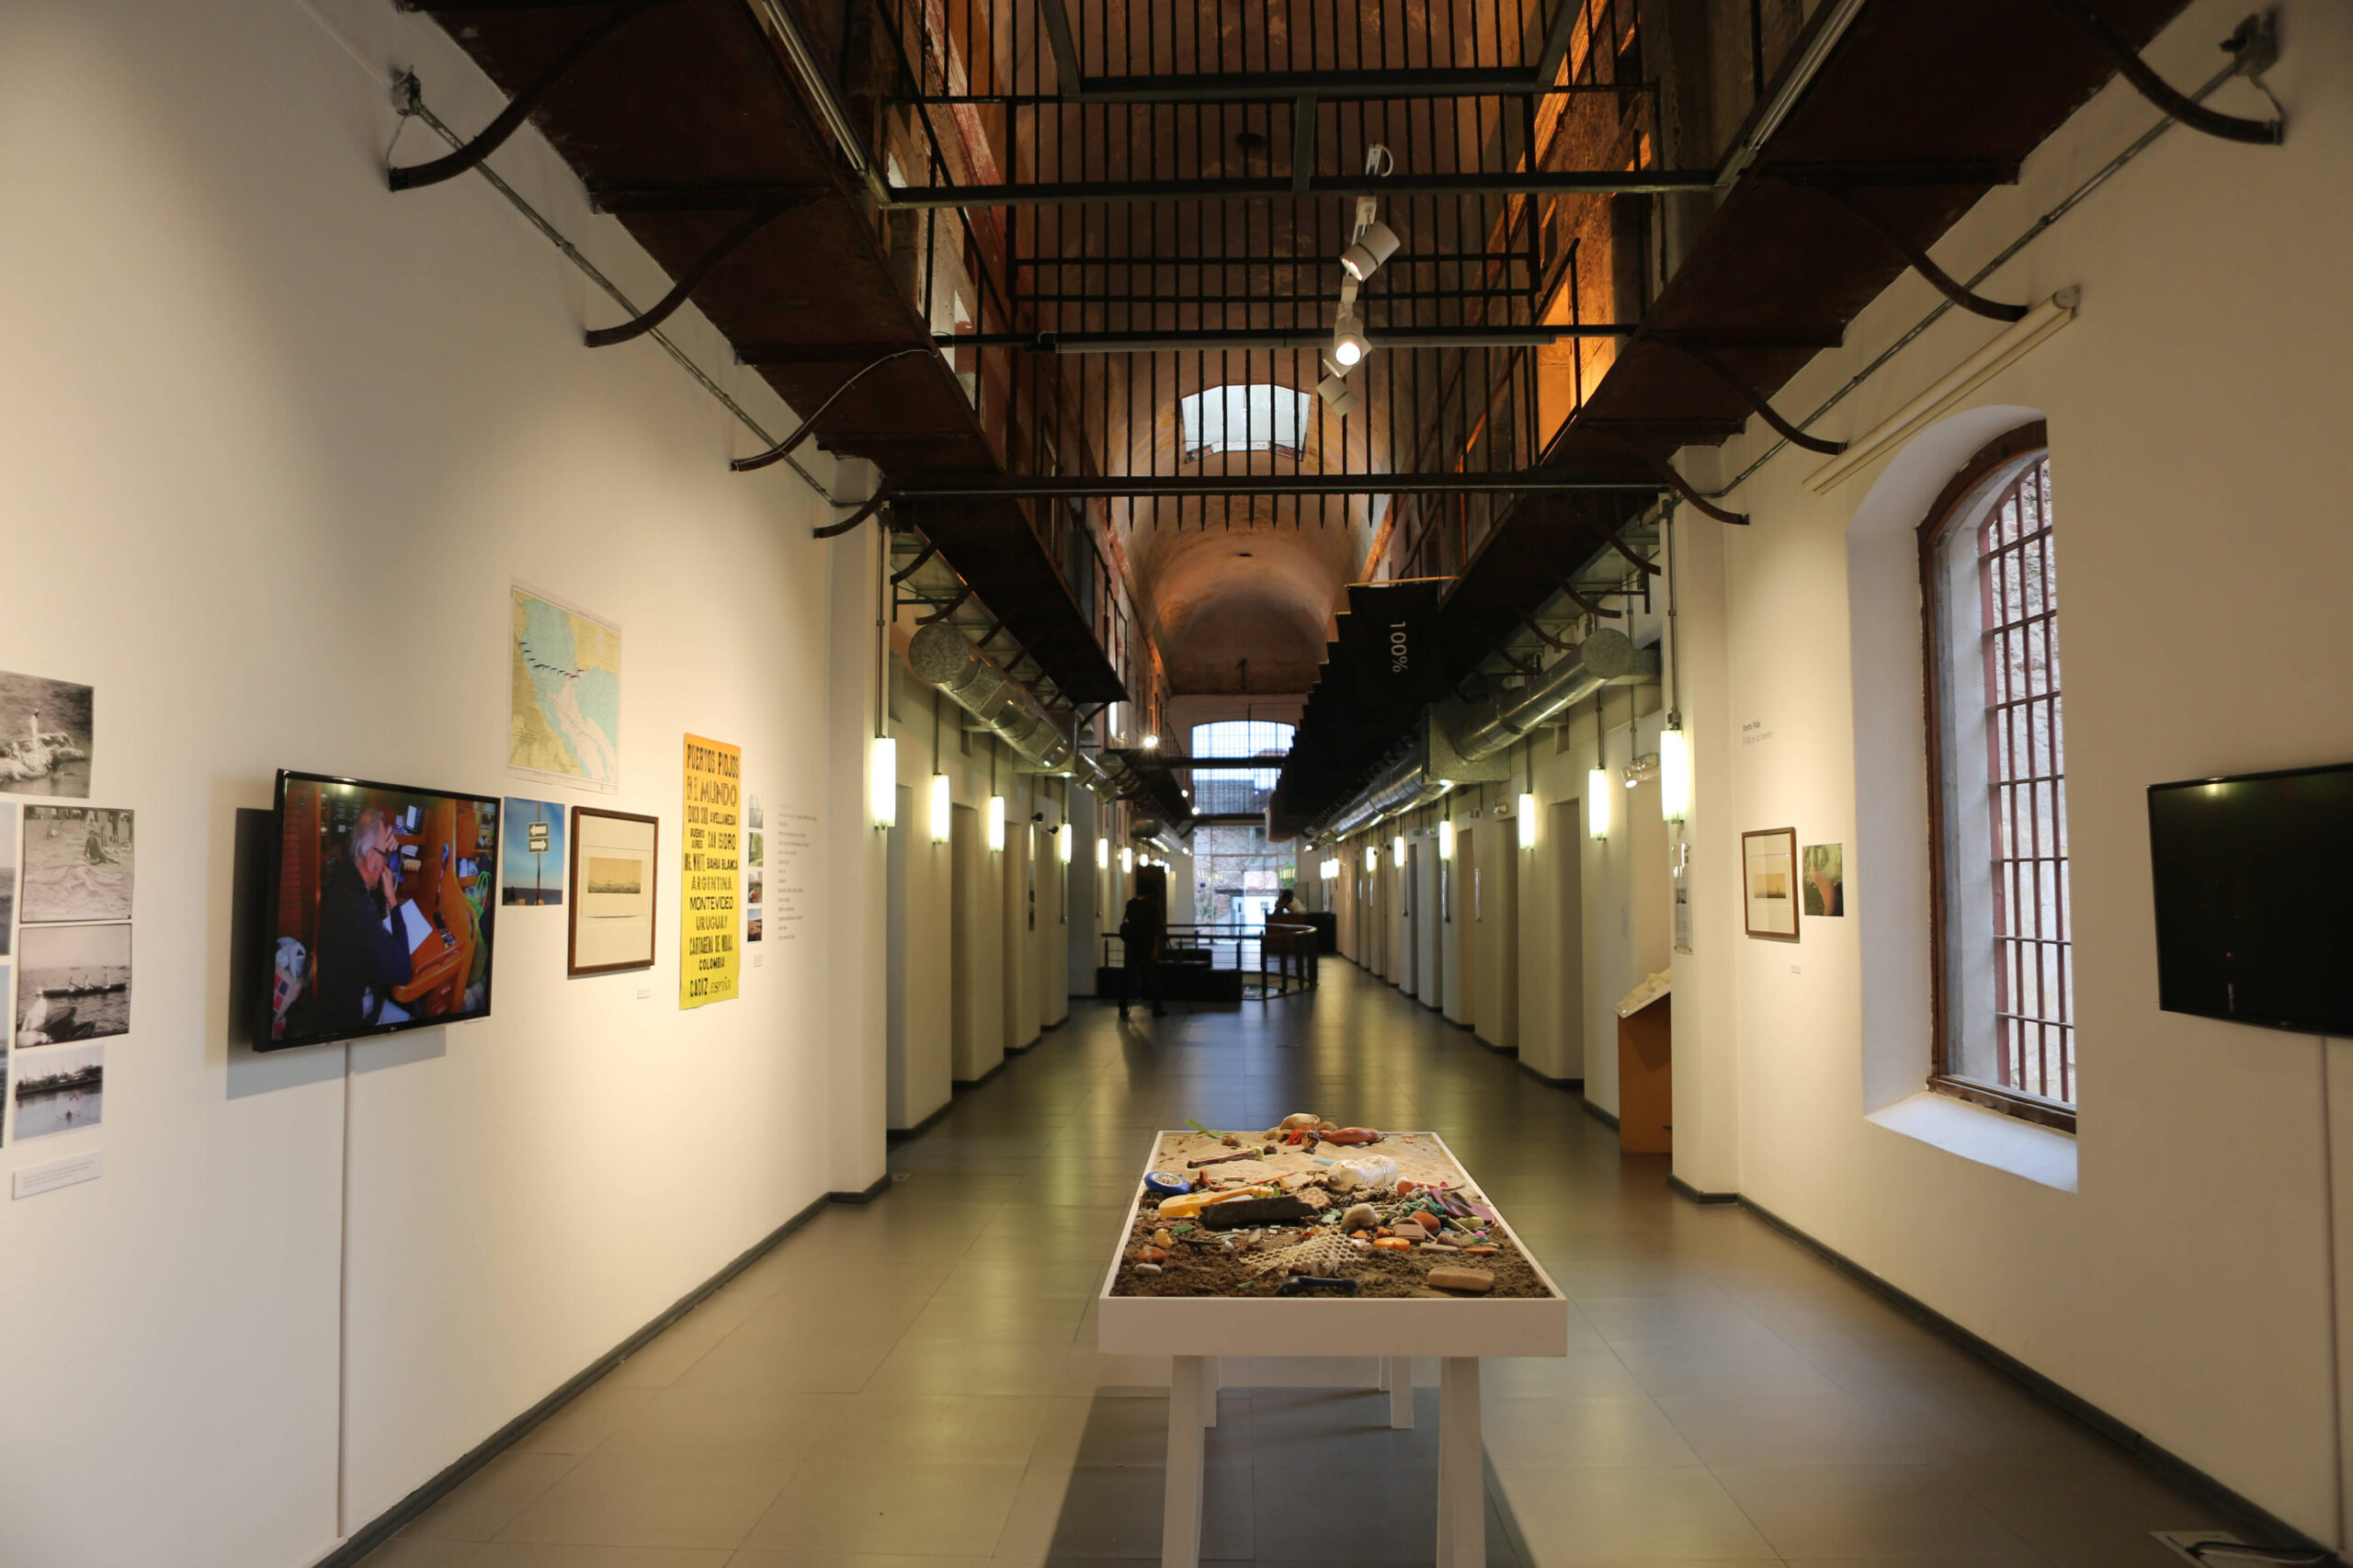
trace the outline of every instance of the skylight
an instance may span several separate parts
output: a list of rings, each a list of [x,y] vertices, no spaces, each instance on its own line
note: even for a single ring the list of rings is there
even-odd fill
[[[1213,453],[1269,452],[1295,459],[1302,455],[1311,394],[1268,384],[1221,386],[1178,399],[1186,460],[1195,460]]]

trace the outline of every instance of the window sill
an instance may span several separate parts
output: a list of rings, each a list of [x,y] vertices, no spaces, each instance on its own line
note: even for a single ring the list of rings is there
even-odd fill
[[[2073,1135],[1924,1090],[1867,1117],[1879,1127],[1934,1146],[1964,1159],[1998,1169],[2057,1190],[2077,1191],[2077,1143]]]

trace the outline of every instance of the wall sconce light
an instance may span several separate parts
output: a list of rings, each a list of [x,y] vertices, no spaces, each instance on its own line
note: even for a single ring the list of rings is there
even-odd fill
[[[987,826],[987,846],[992,851],[1002,851],[1006,846],[1006,816],[1005,797],[994,794],[988,801]]]
[[[1438,825],[1438,854],[1441,861],[1450,861],[1454,857],[1455,833],[1450,820],[1442,820]]]
[[[895,740],[883,735],[873,740],[870,753],[870,800],[871,820],[875,827],[887,829],[896,824],[896,761]]]
[[[1518,843],[1521,849],[1532,849],[1537,841],[1537,798],[1531,793],[1521,793],[1518,798],[1516,812],[1518,822]]]
[[[1377,869],[1377,846],[1370,843],[1365,846],[1363,854],[1364,870],[1369,873]]]
[[[1336,881],[1340,870],[1340,860],[1336,858],[1326,858],[1320,864],[1321,881]]]
[[[1074,830],[1071,824],[1065,820],[1055,831],[1055,837],[1058,860],[1063,866],[1073,863],[1074,849]]]
[[[1135,856],[1132,847],[1123,846],[1120,851],[1120,870],[1124,874],[1131,874],[1135,868]]]
[[[1392,837],[1392,866],[1401,869],[1405,866],[1407,858],[1407,849],[1405,838],[1402,834]]]
[[[935,844],[948,844],[952,837],[953,808],[952,788],[949,777],[942,773],[935,773],[931,778],[929,787],[929,825],[931,841]]]
[[[1588,771],[1586,789],[1587,822],[1588,835],[1592,839],[1602,840],[1608,838],[1611,825],[1611,778],[1607,770],[1597,767]]]
[[[1691,797],[1691,761],[1687,733],[1677,727],[1662,730],[1659,741],[1658,762],[1661,789],[1661,807],[1663,821],[1678,824],[1688,817]]]
[[[1106,839],[1097,837],[1095,842],[1095,850],[1096,867],[1098,871],[1108,870],[1109,863],[1109,842]]]

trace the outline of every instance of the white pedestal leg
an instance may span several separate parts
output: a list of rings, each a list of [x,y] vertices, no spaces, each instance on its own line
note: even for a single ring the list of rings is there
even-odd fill
[[[1392,1429],[1411,1429],[1415,1424],[1413,1387],[1413,1365],[1410,1358],[1387,1358],[1382,1360],[1382,1386],[1390,1395],[1390,1424]]]
[[[1203,1407],[1209,1397],[1209,1377],[1204,1357],[1174,1357],[1172,1360],[1162,1555],[1163,1568],[1199,1568],[1204,1455]]]
[[[1481,1431],[1480,1363],[1476,1358],[1446,1358],[1441,1360],[1438,1568],[1485,1568],[1483,1445]]]
[[[1202,1426],[1213,1427],[1217,1425],[1222,1387],[1222,1358],[1204,1358],[1206,1369],[1204,1382]]]

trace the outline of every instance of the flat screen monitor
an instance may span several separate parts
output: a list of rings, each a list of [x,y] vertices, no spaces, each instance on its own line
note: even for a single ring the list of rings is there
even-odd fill
[[[2148,790],[2161,1008],[2313,1034],[2353,1035],[2353,763],[2330,767],[2155,785]]]
[[[281,770],[278,777],[276,825],[256,1031],[257,1049],[281,1049],[484,1017],[491,1010],[494,888],[500,803],[496,799]]]

